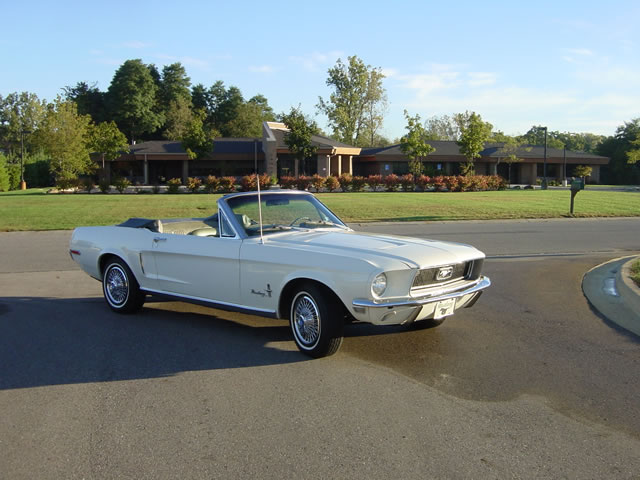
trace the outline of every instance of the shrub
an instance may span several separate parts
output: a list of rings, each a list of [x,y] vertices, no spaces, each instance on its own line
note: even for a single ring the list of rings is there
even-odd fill
[[[83,178],[81,182],[82,189],[87,193],[91,193],[91,191],[95,186],[92,178]]]
[[[275,177],[273,177],[267,174],[268,173],[264,173],[258,176],[259,180],[261,190],[262,189],[268,189],[271,185],[275,184]]]
[[[257,189],[256,174],[252,175],[243,176],[240,181],[241,186],[243,191],[252,191],[257,190]]]
[[[321,191],[325,184],[325,178],[317,174],[314,174],[311,178],[311,183],[315,189],[316,193]]]
[[[422,191],[426,191],[427,189],[431,184],[431,178],[425,175],[421,175],[415,179],[415,183],[417,187],[421,189]]]
[[[396,191],[399,183],[399,178],[396,174],[391,174],[384,177],[384,183],[387,191],[391,192]]]
[[[310,177],[302,175],[296,179],[296,185],[298,189],[299,190],[308,190],[308,189],[311,185],[311,177]]]
[[[399,182],[405,192],[413,191],[415,187],[414,175],[411,172],[400,177],[399,178]]]
[[[76,178],[69,178],[63,177],[65,178],[60,178],[56,179],[56,183],[57,187],[61,190],[70,190],[77,189],[79,185],[79,180]]]
[[[218,190],[220,183],[219,179],[216,177],[212,175],[208,175],[205,180],[204,183],[204,188],[206,193],[214,193]]]
[[[473,182],[473,176],[458,176],[457,178],[458,190],[463,192],[470,191],[472,190]]]
[[[223,192],[227,193],[234,192],[236,188],[236,178],[232,176],[226,176],[221,178],[220,179],[220,186]]]
[[[167,181],[167,186],[168,188],[167,193],[172,194],[176,194],[179,192],[179,188],[182,184],[182,182],[180,178],[173,178]]]
[[[285,189],[295,189],[296,187],[296,183],[297,179],[295,177],[289,176],[284,176],[280,178],[280,186]]]
[[[460,176],[446,176],[442,178],[444,183],[445,188],[451,192],[461,191],[460,190],[461,186],[459,180]]]
[[[352,178],[351,174],[347,173],[343,173],[338,177],[338,181],[340,185],[342,191],[345,192],[349,191],[349,190],[351,186]]]
[[[200,178],[196,177],[188,177],[187,182],[187,188],[193,193],[197,193],[200,189],[202,185],[202,182]]]
[[[336,190],[339,186],[339,182],[337,178],[333,176],[330,176],[325,179],[325,186],[329,192],[332,192]]]
[[[366,184],[366,180],[364,177],[360,176],[353,176],[351,180],[351,187],[352,191],[359,192],[363,191]]]
[[[128,179],[123,177],[119,177],[114,180],[114,186],[119,193],[123,194],[126,190],[131,184],[131,183]]]
[[[104,194],[109,193],[111,187],[109,181],[105,180],[107,179],[103,179],[98,183],[98,187],[102,194],[103,193]]]
[[[375,192],[382,188],[384,185],[383,179],[382,175],[377,174],[375,175],[369,175],[367,178],[367,183],[371,189]]]
[[[439,175],[432,178],[432,183],[434,187],[435,191],[444,191],[447,187],[444,176]]]
[[[488,181],[489,189],[494,190],[505,190],[508,186],[508,181],[502,177],[497,175],[493,175],[488,178]]]

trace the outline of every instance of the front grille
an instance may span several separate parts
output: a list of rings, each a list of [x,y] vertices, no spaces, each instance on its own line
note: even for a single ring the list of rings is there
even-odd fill
[[[466,263],[454,264],[420,270],[415,277],[411,288],[422,288],[439,284],[448,283],[465,278],[472,270],[472,266],[474,262],[464,262]],[[439,278],[437,274],[446,272],[447,274],[449,269],[451,269],[451,274],[446,276],[446,278]]]

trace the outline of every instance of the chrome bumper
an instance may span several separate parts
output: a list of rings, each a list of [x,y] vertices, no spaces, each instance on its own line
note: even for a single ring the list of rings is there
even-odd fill
[[[368,308],[390,308],[405,307],[420,306],[452,298],[457,298],[479,292],[490,286],[491,282],[489,278],[482,276],[476,283],[465,289],[435,296],[429,296],[417,298],[412,298],[400,301],[380,302],[364,299],[363,300],[357,299],[352,302],[353,307]]]

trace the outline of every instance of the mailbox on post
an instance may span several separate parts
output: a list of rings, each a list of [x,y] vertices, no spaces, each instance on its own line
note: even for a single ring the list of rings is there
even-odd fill
[[[574,179],[571,183],[571,195],[570,214],[573,215],[574,209],[574,199],[578,192],[582,190],[584,190],[584,180],[580,179]]]
[[[573,179],[571,183],[571,192],[576,191],[576,193],[581,190],[584,190],[584,181],[581,179]]]

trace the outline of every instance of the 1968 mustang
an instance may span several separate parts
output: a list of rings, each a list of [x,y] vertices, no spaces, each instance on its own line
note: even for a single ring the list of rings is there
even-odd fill
[[[70,255],[89,275],[101,281],[106,302],[114,312],[133,313],[141,308],[147,295],[167,296],[181,300],[206,304],[216,308],[288,319],[296,344],[301,351],[315,358],[334,354],[341,345],[344,322],[355,321],[377,324],[437,325],[460,308],[472,306],[491,281],[481,274],[485,254],[470,246],[445,242],[393,236],[372,235],[354,232],[310,193],[269,189],[260,195],[256,192],[231,194],[218,199],[218,212],[207,218],[161,220],[134,218],[116,226],[82,227],[75,229],[70,244]]]

